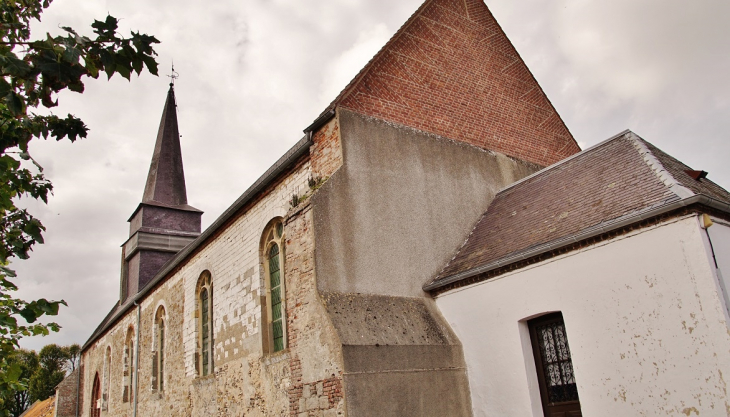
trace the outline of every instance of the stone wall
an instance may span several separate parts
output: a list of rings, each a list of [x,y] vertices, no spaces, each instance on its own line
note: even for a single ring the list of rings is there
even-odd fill
[[[336,334],[317,293],[314,271],[314,239],[309,199],[291,208],[290,196],[312,194],[308,179],[312,176],[309,158],[304,158],[225,225],[144,298],[140,304],[139,360],[136,392],[139,416],[180,416],[242,415],[251,416],[289,415],[297,416],[343,415],[342,361]],[[273,354],[264,354],[262,340],[262,298],[265,294],[261,250],[262,233],[269,222],[278,217],[284,219],[284,274],[286,291],[287,349]],[[134,400],[124,403],[124,341],[129,330],[136,333],[138,309],[132,308],[108,331],[96,340],[82,355],[85,367],[84,398],[90,398],[94,373],[104,376],[106,348],[111,348],[110,376],[103,389],[108,398],[101,415],[118,416],[133,416]],[[212,310],[214,334],[214,373],[201,378],[196,370],[195,358],[198,349],[196,287],[199,278],[207,270],[212,276]],[[152,372],[156,346],[154,323],[155,314],[161,306],[165,309],[166,327],[164,390],[153,390]],[[326,155],[337,155],[331,138]],[[82,416],[89,416],[90,409],[82,409]],[[336,122],[328,126],[337,134]]]

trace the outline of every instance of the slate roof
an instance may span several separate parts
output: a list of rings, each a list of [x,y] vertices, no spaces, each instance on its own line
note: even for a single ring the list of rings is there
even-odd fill
[[[143,197],[142,203],[161,205],[189,211],[200,211],[187,204],[187,199],[179,131],[176,110],[176,105],[173,84],[170,84],[160,124]]]
[[[587,229],[673,202],[699,195],[703,195],[730,205],[730,193],[706,178],[696,180],[684,171],[692,169],[628,130],[619,135],[536,173],[500,191],[476,225],[464,244],[436,278],[424,288],[437,287],[446,282],[454,282],[454,277],[469,276],[470,271],[475,271],[509,258],[517,258],[519,254],[552,242],[558,242]]]

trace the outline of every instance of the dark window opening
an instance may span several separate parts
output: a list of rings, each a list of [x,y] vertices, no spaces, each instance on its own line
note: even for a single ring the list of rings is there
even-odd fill
[[[528,322],[536,365],[544,413],[545,417],[581,417],[581,412],[576,381],[564,321],[561,313],[554,313],[532,320]]]

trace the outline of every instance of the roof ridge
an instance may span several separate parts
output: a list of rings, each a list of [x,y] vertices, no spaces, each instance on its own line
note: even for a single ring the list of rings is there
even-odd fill
[[[626,130],[585,149],[580,152],[574,154],[529,175],[504,187],[497,191],[496,196],[516,186],[542,174],[558,167],[570,161],[596,149],[612,141],[622,137],[627,134],[632,133],[628,128]]]
[[[631,142],[646,164],[661,182],[671,191],[681,199],[687,198],[696,194],[693,191],[681,184],[664,166],[649,148],[641,137],[630,131],[626,131],[625,137]]]

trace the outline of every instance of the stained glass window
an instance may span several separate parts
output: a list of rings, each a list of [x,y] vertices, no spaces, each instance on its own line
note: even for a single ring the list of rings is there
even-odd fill
[[[277,352],[284,349],[284,337],[282,321],[283,316],[282,311],[282,307],[281,275],[279,258],[279,249],[278,245],[274,244],[269,251],[269,270],[270,284],[271,302],[272,322],[273,352]]]
[[[203,288],[200,293],[201,313],[201,330],[202,352],[202,375],[204,376],[209,374],[210,357],[209,352],[209,348],[210,338],[209,334],[210,330],[209,315],[209,303],[208,292],[206,288]]]
[[[165,336],[165,322],[161,319],[158,324],[159,336],[159,349],[158,354],[159,354],[158,377],[159,391],[164,391],[164,358]]]
[[[283,222],[279,219],[271,222],[262,234],[265,238],[262,242],[262,266],[266,289],[266,302],[262,304],[262,317],[268,327],[262,334],[264,335],[263,345],[266,352],[273,353],[285,350],[287,345],[286,312],[286,286],[284,261],[285,243]]]

